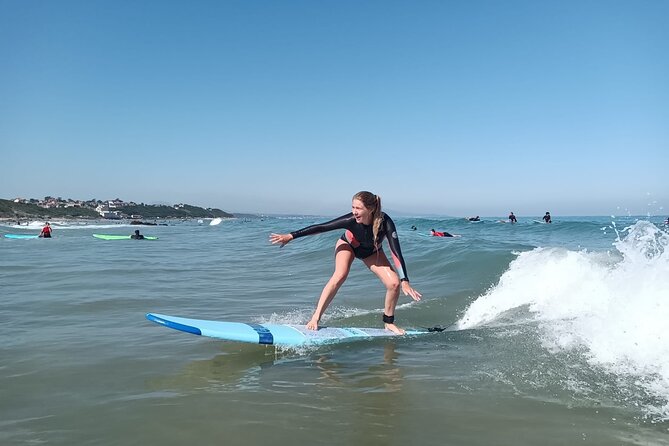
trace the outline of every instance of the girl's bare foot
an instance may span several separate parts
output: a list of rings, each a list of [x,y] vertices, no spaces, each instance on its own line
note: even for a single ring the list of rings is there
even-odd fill
[[[398,327],[393,323],[385,323],[385,329],[389,330],[395,333],[400,335],[404,335],[406,331]]]
[[[318,330],[318,320],[311,319],[306,325],[306,328],[310,330]]]

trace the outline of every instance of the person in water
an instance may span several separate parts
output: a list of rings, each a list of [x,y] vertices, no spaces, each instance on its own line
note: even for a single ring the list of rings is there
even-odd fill
[[[44,238],[50,238],[52,237],[51,232],[52,234],[52,229],[49,222],[46,222],[39,235],[39,237]]]
[[[346,230],[335,245],[335,271],[323,289],[312,317],[306,325],[307,329],[316,330],[323,314],[348,276],[354,259],[358,258],[379,278],[386,288],[383,320],[386,329],[398,334],[402,334],[406,332],[395,324],[394,317],[400,291],[417,301],[421,299],[421,294],[410,285],[406,267],[401,251],[395,225],[392,219],[382,211],[380,197],[368,191],[360,191],[352,197],[352,212],[326,222],[309,226],[287,234],[270,234],[270,242],[282,247],[295,238],[341,229]],[[383,239],[388,240],[395,267],[394,271],[382,247]]]
[[[135,230],[135,232],[132,236],[131,234],[131,239],[135,239],[139,240],[144,239],[144,235],[141,235],[139,230]]]
[[[547,211],[543,217],[544,222],[546,223],[550,223],[552,222],[550,213],[548,212]]]
[[[509,220],[512,224],[517,222],[517,219],[513,212],[511,211],[509,216],[508,217]]]
[[[455,236],[445,231],[436,231],[433,229],[430,230],[430,235],[438,237],[453,237]]]
[[[478,216],[474,217],[469,217],[468,220],[471,221],[480,221],[480,217]]]

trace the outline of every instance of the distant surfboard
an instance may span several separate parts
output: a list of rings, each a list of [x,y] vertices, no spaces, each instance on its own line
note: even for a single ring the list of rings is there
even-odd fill
[[[5,234],[4,237],[12,239],[35,239],[40,237],[38,235],[18,234]]]
[[[222,222],[222,218],[215,218],[211,220],[209,224],[210,225],[212,226],[220,224]]]
[[[388,330],[379,328],[350,328],[322,327],[317,330],[308,330],[305,325],[281,324],[263,324],[217,321],[185,318],[151,313],[147,313],[146,318],[151,321],[169,328],[189,333],[230,341],[258,344],[291,346],[320,345],[385,337],[395,337],[400,336]],[[426,328],[417,330],[406,330],[406,335],[422,335],[430,333]]]

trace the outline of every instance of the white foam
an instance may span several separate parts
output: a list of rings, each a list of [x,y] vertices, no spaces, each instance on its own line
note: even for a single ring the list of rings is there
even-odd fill
[[[7,226],[11,228],[18,229],[20,229],[41,230],[43,226],[44,226],[46,222],[44,221],[33,221],[29,222],[20,224],[8,224]],[[54,224],[56,223],[52,223],[52,225]]]
[[[99,223],[75,222],[49,222],[54,230],[86,229],[108,229],[119,228],[136,227],[136,225],[132,225],[128,223],[113,223],[109,224]],[[17,224],[9,225],[4,225],[9,228],[16,229],[41,230],[45,223],[45,222],[34,221],[27,224],[15,225]]]
[[[527,308],[540,324],[542,338],[547,347],[560,350],[585,349],[589,363],[619,376],[635,376],[641,378],[642,386],[651,394],[665,402],[665,406],[652,408],[663,418],[669,418],[669,340],[667,326],[669,314],[669,235],[647,221],[640,221],[623,230],[611,253],[594,253],[554,248],[539,248],[519,254],[500,279],[499,283],[471,304],[458,323],[459,328],[468,328],[495,323],[505,312],[522,307]]]

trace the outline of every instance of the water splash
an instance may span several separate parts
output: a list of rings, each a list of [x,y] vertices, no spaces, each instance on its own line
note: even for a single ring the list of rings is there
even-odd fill
[[[621,378],[632,378],[637,385],[654,398],[654,402],[645,409],[660,419],[669,419],[669,333],[666,326],[669,315],[669,248],[669,235],[649,222],[641,220],[619,232],[613,223],[613,227],[618,235],[612,251],[604,253],[570,250],[559,248],[539,248],[519,254],[502,276],[497,284],[471,304],[456,325],[461,329],[497,324],[515,310],[527,309],[538,325],[544,346],[556,352],[583,351],[589,364]]]

